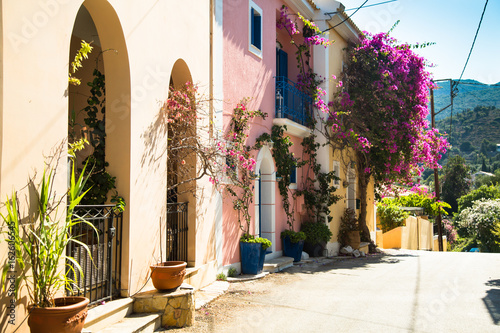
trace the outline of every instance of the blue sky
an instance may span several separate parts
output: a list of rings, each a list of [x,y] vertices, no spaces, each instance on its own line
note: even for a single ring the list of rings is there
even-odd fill
[[[400,0],[390,3],[361,9],[351,17],[361,30],[366,30],[374,33],[389,30],[397,20],[401,21],[391,35],[400,41],[412,44],[419,42],[435,42],[435,45],[422,49],[414,50],[436,66],[428,69],[434,74],[434,79],[458,79],[466,62],[486,0]],[[462,79],[472,79],[485,83],[491,84],[500,82],[500,0],[489,0],[478,36],[468,64]],[[346,9],[359,7],[365,0],[342,1]],[[388,0],[369,0],[365,6],[387,1]],[[347,10],[348,15],[355,12]]]

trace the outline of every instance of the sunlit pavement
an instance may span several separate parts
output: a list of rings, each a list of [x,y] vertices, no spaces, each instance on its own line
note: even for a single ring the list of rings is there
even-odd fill
[[[229,325],[216,330],[229,332],[500,332],[500,254],[466,253],[444,253],[400,250],[388,250],[386,255],[366,258],[333,261],[329,264],[294,273],[300,278],[290,284],[276,285],[271,292],[252,296],[249,301],[258,305],[245,309]]]

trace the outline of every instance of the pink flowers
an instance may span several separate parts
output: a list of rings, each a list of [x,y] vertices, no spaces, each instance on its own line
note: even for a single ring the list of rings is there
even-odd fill
[[[381,184],[397,181],[410,183],[413,175],[421,173],[424,167],[439,167],[438,162],[449,146],[445,138],[435,130],[429,130],[426,118],[428,114],[427,104],[428,90],[432,85],[430,75],[425,69],[425,61],[407,47],[398,45],[395,40],[384,33],[373,35],[365,33],[360,45],[350,51],[346,78],[343,83],[349,85],[349,93],[340,90],[330,105],[329,124],[335,139],[336,138],[346,145],[366,154],[366,163],[363,167],[365,172],[374,175],[376,180]],[[340,80],[336,87],[343,88]]]

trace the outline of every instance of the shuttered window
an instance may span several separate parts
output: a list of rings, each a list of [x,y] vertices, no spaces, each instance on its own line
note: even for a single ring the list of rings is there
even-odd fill
[[[253,1],[249,1],[249,50],[257,56],[262,57],[262,11]]]

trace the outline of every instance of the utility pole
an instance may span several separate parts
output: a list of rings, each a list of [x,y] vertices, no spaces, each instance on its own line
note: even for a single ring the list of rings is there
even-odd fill
[[[443,251],[442,228],[441,217],[441,213],[439,210],[437,217],[436,216],[436,221],[438,228],[438,239],[439,251]],[[437,168],[434,168],[435,189],[435,193],[436,201],[440,201],[440,190],[438,172]],[[435,128],[435,116],[434,99],[434,95],[433,88],[430,89],[431,105],[431,124],[432,128]]]

